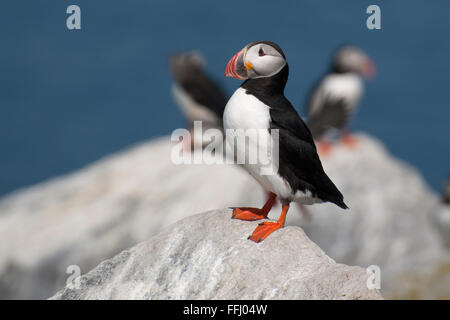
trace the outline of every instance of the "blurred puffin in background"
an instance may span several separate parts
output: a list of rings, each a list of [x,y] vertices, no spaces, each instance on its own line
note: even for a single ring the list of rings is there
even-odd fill
[[[450,177],[448,177],[444,184],[441,201],[441,206],[432,214],[433,221],[441,235],[443,239],[445,246],[450,250]]]
[[[236,144],[237,155],[245,159],[243,166],[263,187],[271,195],[263,208],[234,208],[232,218],[252,221],[266,218],[276,199],[278,197],[282,205],[282,211],[277,222],[264,222],[259,225],[248,239],[259,243],[274,231],[284,226],[287,212],[291,202],[298,202],[304,204],[311,204],[323,202],[331,202],[344,209],[348,208],[343,200],[343,196],[324,171],[320,160],[310,131],[291,104],[284,95],[284,90],[288,79],[289,69],[283,51],[277,44],[267,41],[258,41],[249,44],[231,58],[226,67],[225,76],[245,80],[228,101],[223,116],[224,129],[236,132],[240,130],[254,129],[266,135],[261,140],[272,141],[270,153],[279,155],[271,159],[275,164],[274,172],[270,174],[263,174],[261,162],[253,163],[249,160],[249,150],[260,148],[257,139],[249,138],[248,145]],[[278,153],[274,148],[278,143]],[[231,140],[227,135],[227,143]]]
[[[321,78],[317,85],[311,90],[306,106],[306,112],[308,119],[307,123],[315,140],[318,144],[319,154],[326,155],[330,152],[331,145],[329,141],[331,136],[339,133],[344,144],[353,148],[356,144],[355,138],[350,135],[349,128],[350,119],[358,107],[364,88],[362,77],[367,78],[373,78],[376,72],[375,65],[369,56],[360,49],[354,46],[345,45],[339,48],[335,53],[332,60],[331,70]]]
[[[443,195],[442,197],[442,201],[445,205],[450,206],[450,176],[446,181],[444,187]]]
[[[172,86],[172,93],[173,97],[186,119],[187,123],[187,129],[191,131],[191,139],[185,139],[182,146],[192,150],[194,143],[194,137],[197,138],[192,133],[194,121],[202,121],[202,131],[212,128],[223,130],[222,119],[225,106],[227,102],[227,97],[217,83],[205,73],[206,61],[201,52],[195,51],[175,53],[169,57],[169,66],[174,82]],[[204,146],[209,141],[198,141]]]

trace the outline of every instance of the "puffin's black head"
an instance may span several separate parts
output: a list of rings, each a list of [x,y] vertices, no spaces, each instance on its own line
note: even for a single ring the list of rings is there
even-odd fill
[[[340,73],[347,72],[354,72],[358,73],[367,78],[371,78],[375,75],[376,71],[375,64],[367,54],[360,49],[354,46],[346,45],[342,46],[335,52],[333,60],[333,70]]]
[[[188,76],[190,77],[194,73],[203,72],[206,65],[206,60],[200,52],[196,51],[192,51],[188,52],[181,52],[173,54],[169,56],[169,66],[170,70],[174,77],[178,81],[182,81],[182,79]]]
[[[240,79],[253,79],[269,77],[273,76],[280,72],[287,64],[283,50],[276,44],[269,41],[256,41],[258,42],[253,42],[245,46],[244,48],[231,58],[226,67],[225,76]]]

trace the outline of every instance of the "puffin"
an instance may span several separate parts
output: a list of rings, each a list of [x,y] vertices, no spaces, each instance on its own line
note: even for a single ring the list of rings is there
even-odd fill
[[[363,78],[371,78],[375,76],[376,68],[372,59],[364,52],[360,48],[350,45],[344,45],[337,49],[333,56],[330,71],[325,74],[311,90],[306,103],[306,113],[308,117],[307,123],[315,140],[318,141],[318,146],[320,153],[325,155],[329,153],[331,146],[330,137],[340,133],[341,142],[348,147],[353,148],[356,144],[356,139],[350,135],[349,123],[352,116],[358,108],[364,89]]]
[[[450,176],[446,181],[444,185],[444,187],[442,195],[442,201],[445,205],[450,206]]]
[[[223,116],[223,123],[226,134],[227,145],[231,144],[233,133],[249,130],[257,130],[266,134],[261,140],[268,139],[272,142],[271,147],[277,146],[278,151],[274,149],[268,150],[279,156],[271,160],[275,163],[273,172],[268,174],[262,170],[262,163],[247,161],[247,145],[249,150],[257,143],[254,139],[248,139],[248,144],[235,144],[231,145],[238,155],[244,155],[245,161],[241,164],[262,186],[270,195],[267,201],[262,208],[255,208],[245,207],[233,209],[232,218],[249,221],[266,219],[277,198],[282,204],[281,214],[276,222],[261,222],[248,238],[255,242],[260,242],[267,238],[274,231],[284,227],[287,213],[291,202],[295,202],[308,205],[317,203],[330,202],[344,209],[348,208],[341,193],[325,172],[319,158],[311,132],[284,94],[284,90],[288,80],[289,70],[285,55],[280,47],[276,43],[269,41],[257,41],[248,44],[230,59],[225,70],[225,76],[245,80],[227,102]]]
[[[450,176],[444,183],[444,187],[442,192],[441,201],[441,205],[434,212],[432,216],[434,223],[441,235],[444,241],[445,246],[450,249]]]
[[[169,58],[169,68],[174,81],[172,85],[172,95],[187,121],[187,129],[191,132],[190,137],[195,137],[192,133],[194,121],[201,121],[203,131],[211,128],[223,130],[222,119],[224,109],[228,99],[222,89],[205,71],[206,61],[203,55],[197,51],[188,51],[172,54]],[[194,139],[189,140],[185,139],[183,146],[192,148],[194,144]],[[201,143],[203,147],[208,142],[203,140]]]

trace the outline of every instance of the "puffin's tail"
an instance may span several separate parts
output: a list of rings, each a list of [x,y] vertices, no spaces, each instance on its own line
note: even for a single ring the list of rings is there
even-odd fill
[[[324,172],[324,180],[325,180],[323,185],[326,186],[322,191],[322,195],[319,195],[321,199],[325,200],[325,201],[333,203],[343,209],[348,209],[348,207],[344,202],[344,198],[342,194],[327,175]]]
[[[344,203],[343,198],[342,200],[334,201],[330,201],[332,202],[338,206],[343,209],[349,209],[349,207]]]

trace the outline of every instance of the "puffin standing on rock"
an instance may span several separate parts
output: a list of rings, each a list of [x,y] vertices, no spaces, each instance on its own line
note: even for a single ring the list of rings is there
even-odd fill
[[[362,50],[356,47],[347,45],[342,47],[337,50],[334,56],[330,72],[323,76],[316,87],[314,87],[306,105],[307,109],[308,119],[307,123],[315,140],[320,142],[318,146],[320,153],[326,155],[329,151],[332,145],[328,142],[327,135],[334,132],[340,132],[342,143],[350,147],[355,146],[356,140],[349,134],[348,125],[350,118],[357,108],[363,92],[363,82],[361,77],[372,78],[375,74],[375,64]]]
[[[343,196],[324,171],[320,160],[310,131],[292,105],[284,95],[284,89],[288,79],[288,65],[283,51],[277,44],[267,41],[259,41],[248,44],[229,61],[226,67],[225,76],[245,80],[229,100],[225,108],[223,119],[224,127],[226,131],[254,129],[266,132],[268,138],[272,140],[272,145],[278,145],[276,168],[272,174],[262,174],[260,163],[252,164],[248,160],[248,150],[240,150],[241,145],[237,145],[237,153],[246,155],[243,166],[263,187],[266,191],[270,192],[270,196],[263,208],[234,208],[232,218],[251,221],[267,218],[269,212],[278,196],[282,206],[282,212],[277,222],[264,222],[258,225],[249,239],[258,242],[262,241],[274,231],[284,226],[287,212],[291,202],[298,202],[302,204],[311,204],[325,202],[331,202],[344,209],[348,208],[343,200]],[[255,143],[255,139],[249,139],[249,148]],[[277,136],[273,134],[273,129],[277,129]]]

